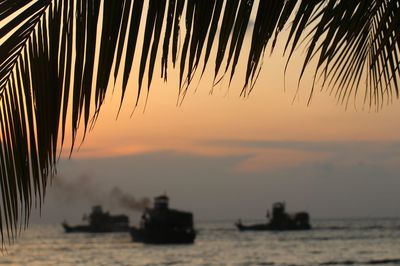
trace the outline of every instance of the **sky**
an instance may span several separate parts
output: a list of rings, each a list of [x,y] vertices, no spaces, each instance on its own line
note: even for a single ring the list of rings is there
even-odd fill
[[[67,139],[58,167],[58,173],[48,191],[41,215],[34,213],[32,222],[37,223],[58,223],[64,220],[79,224],[83,214],[89,212],[92,205],[101,204],[112,213],[127,213],[135,222],[140,216],[140,212],[124,209],[110,198],[110,191],[117,188],[127,195],[135,197],[138,201],[165,193],[171,198],[171,207],[191,211],[197,221],[211,220],[264,219],[266,211],[275,201],[285,201],[288,211],[308,211],[312,218],[357,217],[400,217],[400,200],[398,170],[400,163],[400,123],[396,123],[400,105],[397,100],[383,106],[378,112],[362,101],[362,92],[356,100],[351,99],[348,105],[338,103],[333,94],[326,90],[320,91],[318,86],[312,97],[312,101],[308,105],[313,71],[308,72],[297,87],[304,52],[299,49],[292,60],[286,73],[284,71],[286,59],[283,55],[284,34],[281,38],[273,55],[266,54],[260,77],[252,93],[245,97],[239,95],[243,85],[246,59],[243,55],[238,68],[238,74],[228,88],[228,79],[212,89],[213,63],[210,64],[202,80],[195,80],[182,104],[178,104],[178,71],[171,69],[168,82],[163,83],[157,70],[148,97],[141,97],[138,107],[134,110],[136,98],[136,76],[132,74],[124,103],[117,119],[120,100],[120,79],[116,80],[115,91],[110,90],[95,127],[69,159],[69,143]],[[248,49],[250,35],[243,49]]]

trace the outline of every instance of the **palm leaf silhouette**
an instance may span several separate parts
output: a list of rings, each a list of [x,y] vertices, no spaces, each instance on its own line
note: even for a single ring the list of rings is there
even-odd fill
[[[180,95],[184,96],[202,60],[202,74],[211,61],[212,49],[216,46],[214,77],[216,84],[230,69],[230,81],[235,74],[246,34],[251,34],[251,45],[248,54],[243,93],[247,94],[253,89],[261,67],[261,62],[268,44],[274,48],[279,33],[288,25],[289,33],[285,50],[288,54],[288,65],[295,49],[303,42],[306,52],[300,78],[316,59],[315,78],[322,78],[324,86],[331,88],[340,103],[346,103],[358,94],[360,88],[365,88],[364,93],[366,104],[378,107],[384,103],[398,97],[400,29],[400,1],[390,0],[367,0],[359,1],[337,0],[208,0],[151,0],[147,2],[140,0],[0,0],[0,134],[1,138],[0,155],[0,180],[1,184],[0,229],[3,245],[14,238],[19,229],[27,224],[32,206],[41,206],[49,179],[54,174],[58,151],[63,144],[68,123],[75,143],[78,126],[83,126],[85,133],[91,121],[95,121],[111,83],[122,75],[122,103],[132,70],[135,54],[140,57],[136,91],[139,99],[146,72],[149,91],[157,59],[161,58],[162,76],[167,80],[168,63],[171,59],[173,68],[179,62]],[[253,10],[255,15],[252,32],[247,32]],[[144,29],[144,39],[138,38],[140,29]],[[72,114],[71,121],[67,121],[68,113]]]

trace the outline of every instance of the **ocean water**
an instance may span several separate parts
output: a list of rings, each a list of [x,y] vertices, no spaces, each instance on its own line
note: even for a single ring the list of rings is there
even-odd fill
[[[233,222],[213,222],[196,224],[198,235],[193,245],[146,245],[132,242],[128,233],[88,234],[65,234],[61,225],[33,225],[19,237],[15,244],[7,248],[7,252],[0,257],[0,265],[55,265],[59,266],[70,265],[141,265],[145,266],[174,265],[305,265],[400,265],[400,219],[359,219],[345,220],[325,220],[311,221],[315,229],[308,231],[286,232],[240,232],[233,227]]]

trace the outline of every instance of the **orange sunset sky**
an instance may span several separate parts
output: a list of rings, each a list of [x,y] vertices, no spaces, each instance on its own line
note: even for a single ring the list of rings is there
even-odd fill
[[[169,80],[165,84],[159,77],[160,73],[156,71],[146,105],[146,93],[142,94],[137,108],[131,116],[136,99],[137,69],[133,70],[121,112],[116,120],[120,101],[120,79],[116,81],[115,91],[109,93],[95,127],[87,136],[81,147],[73,152],[72,159],[68,159],[69,143],[67,139],[59,166],[58,176],[50,189],[41,221],[59,221],[64,218],[77,219],[94,204],[100,203],[112,208],[96,197],[88,197],[88,192],[99,195],[117,186],[137,197],[152,197],[164,192],[169,194],[175,207],[192,210],[196,219],[264,218],[265,210],[276,200],[286,200],[289,209],[308,209],[313,217],[400,216],[400,208],[396,205],[400,200],[396,189],[400,184],[397,177],[400,160],[400,125],[397,121],[400,105],[399,100],[383,105],[377,113],[375,108],[363,103],[363,85],[356,101],[352,97],[347,105],[338,103],[336,97],[327,90],[321,91],[317,84],[311,103],[307,106],[312,81],[313,69],[309,70],[302,80],[297,94],[297,84],[304,52],[299,48],[285,75],[284,70],[286,59],[283,55],[285,35],[281,35],[275,53],[270,57],[268,46],[261,74],[253,92],[246,97],[240,96],[244,80],[246,52],[242,54],[236,76],[228,89],[228,74],[222,84],[214,87],[211,95],[214,64],[210,63],[202,80],[195,79],[183,103],[178,107],[178,71],[170,67]],[[63,196],[63,183],[68,185],[81,184],[81,190],[76,189],[77,196],[73,199]],[[250,34],[243,50],[248,49]]]

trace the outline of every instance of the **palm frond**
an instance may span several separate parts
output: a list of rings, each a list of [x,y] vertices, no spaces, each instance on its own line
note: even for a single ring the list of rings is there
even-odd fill
[[[287,46],[291,43],[290,55],[292,54],[302,36],[306,34],[305,38],[309,41],[306,47],[307,51],[300,78],[310,63],[312,59],[316,57],[317,63],[315,71],[315,77],[322,77],[325,85],[336,91],[335,95],[340,103],[347,104],[350,99],[357,96],[362,80],[364,80],[363,87],[365,87],[364,98],[368,105],[379,108],[383,104],[385,99],[390,102],[395,94],[398,99],[399,59],[399,51],[400,1],[338,1],[334,0],[320,1],[304,1],[297,12],[292,26]]]
[[[365,101],[371,106],[379,106],[386,100],[390,101],[399,95],[399,41],[400,0],[371,0],[359,1],[337,0],[189,0],[152,0],[148,1],[136,0],[0,0],[0,180],[1,184],[0,231],[3,243],[14,238],[20,227],[27,224],[31,207],[42,203],[46,187],[54,171],[58,153],[64,142],[66,131],[71,130],[72,139],[75,144],[79,127],[83,126],[84,137],[92,118],[96,120],[110,85],[116,82],[118,75],[122,75],[122,104],[133,67],[135,54],[139,56],[136,91],[139,99],[142,93],[143,81],[147,73],[147,90],[151,87],[156,60],[161,59],[161,78],[167,79],[170,61],[173,68],[179,67],[179,94],[184,97],[198,69],[202,78],[207,66],[214,62],[214,80],[216,85],[230,70],[229,81],[235,75],[247,33],[251,36],[250,50],[245,52],[248,57],[242,94],[247,94],[253,89],[259,74],[266,49],[270,43],[273,51],[280,32],[289,24],[289,34],[285,50],[288,54],[288,64],[295,50],[305,41],[306,54],[299,79],[316,59],[315,77],[322,78],[324,86],[331,88],[340,103],[346,103],[358,94],[361,87],[365,87]],[[253,13],[255,17],[252,33],[248,31]],[[141,29],[145,31],[143,39],[138,36]],[[72,121],[66,120],[70,112]]]
[[[0,61],[0,108],[1,112],[0,119],[1,132],[0,159],[1,168],[0,172],[1,188],[0,230],[2,238],[2,246],[7,240],[13,239],[21,226],[28,224],[28,219],[33,203],[33,199],[38,199],[39,204],[42,202],[46,185],[47,177],[52,172],[55,161],[51,153],[55,146],[52,142],[55,133],[49,124],[57,122],[51,118],[46,122],[48,112],[42,116],[41,121],[33,119],[38,115],[34,105],[39,106],[33,98],[38,94],[31,88],[38,86],[37,82],[43,72],[31,68],[31,64],[39,68],[50,55],[45,50],[47,42],[43,38],[47,39],[48,30],[43,23],[43,18],[51,1],[37,1],[33,3],[26,1],[19,3],[12,1],[1,1],[1,10],[7,11],[1,13],[1,22],[4,26],[0,29],[0,37],[4,40],[1,44]],[[46,84],[45,89],[52,86],[44,80],[39,81]],[[15,11],[20,11],[18,15],[9,18]],[[28,59],[28,54],[32,52],[32,58]],[[39,57],[42,52],[46,53],[44,57]],[[48,100],[52,95],[44,95]],[[56,104],[52,100],[49,106]],[[44,94],[46,90],[38,90]],[[38,149],[42,144],[44,148]],[[21,221],[20,226],[17,221]]]

